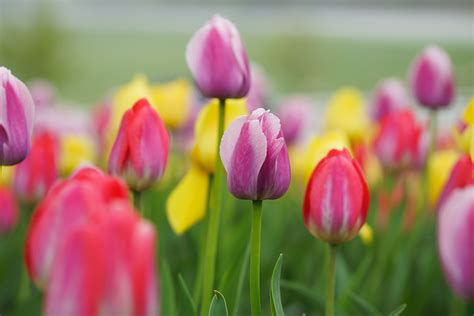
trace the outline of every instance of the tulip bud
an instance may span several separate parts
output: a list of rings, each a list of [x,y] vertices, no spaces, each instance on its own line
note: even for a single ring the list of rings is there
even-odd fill
[[[24,83],[17,78],[6,68],[0,66],[0,166],[17,164],[25,159],[30,150],[34,119],[34,103],[30,93]]]
[[[472,229],[474,225],[474,186],[473,185],[452,192],[446,201],[441,207],[438,218],[438,250],[444,273],[446,278],[454,292],[460,296],[467,299],[474,299],[474,241]]]
[[[239,34],[232,22],[216,14],[214,17],[198,30],[188,44],[186,50],[186,60],[195,81],[202,94],[207,97],[212,98],[224,99],[229,98],[241,98],[247,95],[250,85],[250,71],[247,56]]]
[[[452,168],[448,178],[443,187],[441,193],[437,202],[437,208],[441,207],[444,202],[455,189],[462,188],[474,184],[474,163],[467,154],[462,154],[456,162]]]
[[[118,202],[129,203],[128,191],[123,182],[115,178],[105,175],[96,168],[87,167],[79,170],[66,180],[59,181],[53,186],[34,212],[28,229],[25,249],[26,263],[30,277],[40,286],[46,285],[49,279],[54,259],[68,234],[88,220],[89,215],[104,212],[111,205]]]
[[[294,143],[301,139],[305,132],[308,127],[309,120],[312,116],[312,105],[311,101],[304,97],[293,97],[286,100],[279,106],[278,111],[278,116],[281,120],[281,124],[284,136],[287,143],[290,144]]]
[[[0,187],[0,235],[8,232],[12,230],[15,226],[19,216],[18,207],[13,194],[9,188],[5,187]]]
[[[415,60],[411,67],[410,74],[410,81],[412,93],[421,105],[431,109],[435,109],[448,106],[452,101],[454,97],[454,77],[452,69],[451,61],[448,54],[442,49],[436,46],[428,46],[423,51]]]
[[[122,176],[126,181],[130,188],[135,191],[142,191],[150,187],[161,178],[164,173],[167,162],[169,141],[167,132],[163,122],[157,113],[150,105],[146,99],[140,99],[133,107],[124,114],[117,137],[113,146],[109,159],[108,169],[111,174]]]
[[[391,169],[399,169],[416,166],[420,164],[424,157],[426,140],[423,136],[423,127],[417,121],[414,113],[410,110],[406,109],[392,113],[383,118],[376,133],[374,141],[374,150],[384,167]]]
[[[410,102],[408,96],[404,87],[400,81],[396,79],[391,78],[383,81],[378,85],[372,102],[372,108],[371,115],[373,120],[378,122],[379,121],[388,114],[399,110],[409,105]]]
[[[220,145],[220,155],[228,176],[227,181],[230,192],[238,198],[252,200],[275,199],[281,197],[288,189],[291,177],[288,151],[278,117],[262,108],[253,111],[250,115],[241,117],[232,122],[224,134]]]
[[[23,200],[30,202],[35,202],[39,201],[45,196],[49,189],[54,183],[58,177],[58,166],[59,144],[57,138],[49,132],[44,131],[35,136],[33,140],[33,144],[29,155],[24,161],[17,165],[14,172],[13,185],[16,195]]]
[[[351,157],[348,151],[344,149],[343,151],[336,150],[332,150],[317,166],[314,170],[306,189],[303,212],[304,223],[311,234],[331,244],[336,244],[347,241],[355,237],[366,220],[369,204],[369,192],[365,177],[357,161]]]

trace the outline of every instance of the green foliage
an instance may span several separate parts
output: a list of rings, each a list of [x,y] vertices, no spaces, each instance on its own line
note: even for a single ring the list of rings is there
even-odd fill
[[[270,297],[272,316],[284,316],[283,305],[282,307],[280,288],[280,281],[282,265],[283,254],[280,254],[275,265],[272,275],[270,289]]]
[[[228,311],[226,302],[224,296],[218,291],[214,291],[214,295],[212,299],[210,308],[209,312],[209,316],[226,316],[228,315]]]

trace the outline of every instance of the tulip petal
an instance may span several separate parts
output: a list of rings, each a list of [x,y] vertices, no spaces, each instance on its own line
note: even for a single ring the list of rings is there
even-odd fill
[[[247,117],[243,116],[238,118],[229,125],[222,138],[220,148],[220,155],[224,166],[226,171],[229,172],[232,159],[235,147],[241,132],[242,127]]]
[[[209,178],[208,174],[197,166],[193,165],[185,176],[171,193],[168,198],[166,206],[167,210],[167,216],[172,229],[176,234],[180,235],[192,226],[198,221],[204,217],[206,210],[209,186]]]

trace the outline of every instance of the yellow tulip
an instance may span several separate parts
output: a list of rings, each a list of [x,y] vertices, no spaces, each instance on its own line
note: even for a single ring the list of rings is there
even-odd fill
[[[325,126],[327,131],[338,130],[345,132],[351,141],[360,140],[368,130],[370,120],[369,120],[366,109],[364,98],[361,92],[353,88],[344,88],[337,91],[332,97],[327,107],[325,119]]]
[[[431,207],[435,207],[446,182],[450,175],[452,169],[459,157],[459,153],[453,150],[443,150],[435,152],[429,157],[428,162],[427,170],[428,174],[427,177],[428,201]]]
[[[195,224],[198,221],[203,218],[206,212],[207,201],[209,186],[209,177],[207,173],[198,166],[193,165],[168,198],[166,208],[167,206],[167,216],[170,224],[173,230],[176,234],[180,235]]]
[[[463,118],[467,125],[468,124],[474,124],[474,96],[469,102],[464,112]]]
[[[191,98],[192,88],[189,82],[184,79],[178,79],[167,83],[154,85],[151,89],[152,101],[159,114],[169,128],[173,129],[181,127],[186,122],[189,115]]]
[[[359,236],[364,244],[366,245],[370,245],[372,243],[373,239],[373,231],[370,225],[366,223],[361,227],[361,228],[359,232]]]
[[[316,136],[311,139],[301,156],[301,169],[303,173],[303,177],[306,184],[314,169],[317,165],[321,159],[322,159],[327,155],[330,150],[335,149],[340,149],[346,148],[350,151],[350,145],[349,140],[345,133],[341,131],[330,131],[320,136]]]
[[[192,159],[209,173],[213,173],[215,169],[216,159],[216,152],[219,104],[217,99],[214,99],[201,110],[197,118],[195,125],[195,143],[192,152]],[[227,128],[231,122],[240,116],[247,114],[247,111],[245,99],[226,99],[225,128]]]
[[[67,175],[69,174],[79,166],[85,163],[91,163],[95,162],[97,153],[97,149],[95,144],[91,138],[85,135],[66,135],[61,138],[60,151],[60,170],[62,174]]]
[[[14,167],[12,166],[0,166],[0,185],[8,185],[11,183],[13,175],[13,171]]]
[[[376,186],[380,183],[381,183],[383,176],[383,169],[380,162],[378,158],[374,153],[370,153],[363,167],[367,180],[369,187],[372,188]]]
[[[465,132],[467,136],[466,137],[468,140],[468,144],[470,156],[472,161],[474,161],[474,98],[471,98],[471,99],[464,113],[464,120],[468,126],[468,127]]]

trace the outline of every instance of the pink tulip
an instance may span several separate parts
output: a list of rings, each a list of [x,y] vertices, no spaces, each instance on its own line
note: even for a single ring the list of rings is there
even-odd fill
[[[368,188],[365,177],[358,162],[350,156],[348,151],[345,149],[341,151],[337,150],[331,150],[327,156],[320,162],[314,170],[306,189],[303,212],[303,216],[305,225],[311,234],[331,244],[336,244],[347,241],[355,237],[365,222],[367,216],[370,198]]]
[[[284,101],[279,107],[277,112],[281,122],[283,133],[288,144],[292,144],[301,139],[310,122],[312,115],[312,109],[313,105],[310,99],[300,96],[294,96],[296,97],[291,97]]]
[[[36,108],[48,107],[54,105],[56,101],[56,90],[52,83],[48,81],[44,80],[36,80],[28,83],[29,90],[33,99]]]
[[[372,112],[371,110],[372,119],[377,122],[379,121],[388,114],[399,110],[409,105],[410,101],[403,85],[399,80],[392,78],[384,80],[378,84],[372,102]]]
[[[454,190],[468,186],[474,184],[474,164],[471,160],[469,154],[462,154],[452,169],[449,177],[441,193],[437,205],[438,210],[445,201],[451,194]]]
[[[262,108],[253,111],[250,115],[241,117],[232,122],[222,138],[220,149],[220,155],[228,176],[227,181],[230,192],[238,198],[252,200],[275,199],[280,197],[287,191],[291,177],[288,151],[278,117]]]
[[[250,87],[248,93],[246,97],[247,103],[247,108],[249,112],[251,112],[258,108],[262,107],[266,104],[268,85],[267,79],[264,72],[262,68],[257,65],[253,64],[251,66],[251,82]]]
[[[460,296],[467,299],[474,299],[474,237],[473,233],[474,221],[474,186],[473,185],[453,191],[441,207],[438,218],[438,250],[445,276],[454,292]]]
[[[164,173],[167,162],[169,142],[168,135],[164,123],[156,112],[150,105],[146,99],[140,99],[133,107],[124,114],[117,137],[113,146],[109,159],[109,172],[114,175],[118,175],[124,178],[131,189],[137,191],[142,191],[150,187],[161,178]]]
[[[42,199],[46,194],[49,189],[54,183],[58,176],[59,143],[55,135],[45,131],[34,136],[33,143],[30,154],[24,161],[17,165],[14,172],[13,185],[16,195],[23,200],[30,202],[36,202]]]
[[[423,51],[415,60],[411,67],[410,74],[410,79],[411,89],[413,94],[421,105],[431,109],[435,109],[448,106],[453,101],[455,87],[451,61],[448,54],[442,49],[436,46],[428,46]]]
[[[19,214],[18,207],[14,196],[10,189],[6,187],[0,187],[0,235],[4,234],[12,230],[15,226],[17,222]]]
[[[379,159],[384,167],[390,169],[398,169],[418,167],[423,164],[426,153],[427,140],[424,133],[423,126],[418,122],[414,113],[408,109],[394,112],[386,116],[381,120],[374,139],[374,150]]]
[[[18,163],[25,159],[29,152],[31,145],[31,139],[33,130],[34,116],[34,103],[30,93],[24,83],[17,78],[6,68],[0,66],[0,165],[13,165]]]
[[[157,315],[159,308],[159,303],[154,254],[156,244],[154,227],[149,223],[141,219],[127,203],[115,203],[105,212],[96,217],[89,217],[88,221],[67,235],[64,245],[54,262],[51,278],[46,290],[45,315],[138,315]]]
[[[217,98],[221,99],[230,98],[240,98],[246,96],[250,86],[250,71],[247,56],[239,34],[234,25],[228,20],[218,15],[216,15],[202,27],[198,30],[188,44],[186,50],[186,60],[196,83],[203,95],[210,98]]]
[[[85,222],[93,215],[103,212],[111,205],[118,202],[128,203],[128,191],[123,182],[115,178],[105,175],[96,168],[86,167],[79,170],[66,180],[59,181],[53,186],[34,212],[28,230],[25,250],[26,262],[30,276],[39,286],[45,286],[49,280],[53,262],[67,235]]]

